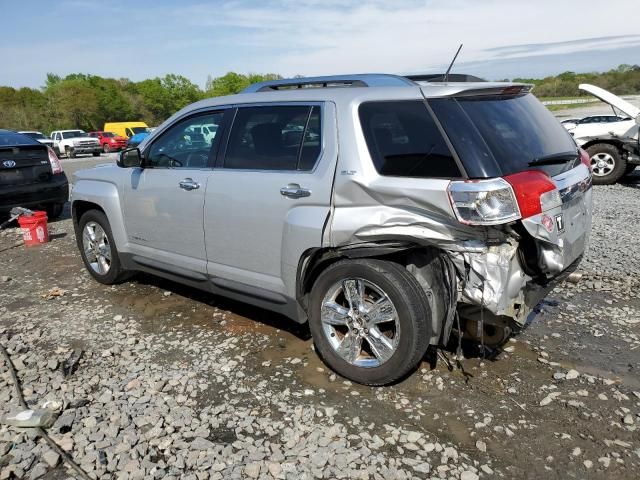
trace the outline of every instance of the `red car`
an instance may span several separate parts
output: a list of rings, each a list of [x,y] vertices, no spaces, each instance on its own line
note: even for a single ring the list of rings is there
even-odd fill
[[[112,132],[97,131],[95,132],[90,132],[88,136],[98,138],[101,146],[104,152],[107,153],[111,151],[115,151],[122,150],[126,148],[128,144],[128,139],[124,137],[119,136]]]

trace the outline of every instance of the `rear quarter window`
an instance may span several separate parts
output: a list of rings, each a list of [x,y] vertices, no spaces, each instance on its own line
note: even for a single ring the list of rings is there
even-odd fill
[[[422,101],[395,101],[391,102],[366,102],[359,106],[359,117],[365,138],[374,166],[379,174],[387,176],[430,178],[444,178],[461,177],[461,172],[442,134]]]
[[[574,162],[569,161],[565,164],[534,166],[535,161],[558,153],[575,152],[578,159],[577,147],[569,133],[558,122],[550,111],[530,93],[524,95],[439,98],[427,100],[445,130],[468,174],[472,178],[482,178],[506,175],[534,168],[542,170],[552,176],[559,174],[571,167]]]

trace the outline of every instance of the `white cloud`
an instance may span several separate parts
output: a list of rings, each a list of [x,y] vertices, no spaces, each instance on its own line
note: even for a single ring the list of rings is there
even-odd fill
[[[600,2],[581,0],[556,1],[548,0],[529,1],[503,0],[473,1],[468,0],[384,2],[332,2],[310,1],[305,2],[282,0],[256,5],[252,2],[238,1],[215,6],[199,5],[183,9],[179,13],[181,20],[196,27],[227,28],[238,29],[228,39],[230,44],[256,51],[251,69],[276,71],[288,74],[317,74],[335,72],[378,71],[404,72],[435,68],[448,63],[459,43],[466,44],[460,60],[469,61],[488,60],[516,54],[489,50],[498,46],[568,41],[583,37],[629,34],[636,33],[640,18],[640,11],[632,0],[611,0],[604,6]],[[529,55],[546,50],[550,54],[588,49],[590,44],[531,48]],[[626,22],[602,19],[607,12],[617,15],[625,11]],[[608,45],[600,44],[600,48],[616,48],[621,41],[611,41]]]
[[[4,25],[15,28],[12,33],[0,29],[0,56],[5,61],[0,83],[41,85],[46,72],[60,73],[83,72],[138,80],[171,72],[180,73],[203,85],[208,74],[219,75],[231,70],[243,72],[274,72],[289,76],[365,72],[385,72],[396,73],[443,70],[450,61],[459,43],[465,44],[457,63],[488,67],[493,61],[507,66],[497,75],[509,77],[512,71],[527,75],[527,58],[538,57],[535,72],[556,73],[564,70],[565,58],[593,50],[604,62],[583,62],[586,68],[611,68],[602,51],[617,52],[616,60],[624,56],[626,63],[638,63],[640,58],[625,59],[633,44],[640,48],[640,37],[637,33],[640,17],[637,0],[609,0],[606,4],[593,0],[383,0],[364,1],[316,0],[223,0],[212,2],[185,0],[180,3],[111,1],[108,8],[125,15],[105,18],[96,15],[96,3],[86,0],[65,0],[32,21],[27,15],[10,11]],[[579,71],[582,67],[574,61],[570,67]],[[549,64],[540,59],[541,54],[549,56]]]

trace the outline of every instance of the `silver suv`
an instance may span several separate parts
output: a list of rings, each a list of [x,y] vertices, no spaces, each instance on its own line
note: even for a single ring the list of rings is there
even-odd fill
[[[99,283],[110,284],[124,280],[130,272],[143,271],[278,312],[297,322],[308,322],[318,354],[336,372],[359,383],[381,385],[396,381],[414,369],[430,345],[446,344],[453,335],[497,345],[519,326],[549,289],[579,262],[587,243],[591,219],[591,176],[588,157],[577,148],[570,135],[533,96],[528,85],[497,83],[431,83],[390,75],[361,75],[273,81],[254,85],[237,95],[203,100],[181,110],[165,122],[136,148],[124,151],[116,164],[76,173],[71,203],[78,245],[88,271]],[[216,125],[215,133],[206,137],[201,132],[204,125]]]

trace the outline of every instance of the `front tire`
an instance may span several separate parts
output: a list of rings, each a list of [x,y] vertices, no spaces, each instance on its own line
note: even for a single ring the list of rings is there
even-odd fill
[[[76,155],[73,149],[67,146],[65,149],[66,156],[69,158],[75,158],[76,156]]]
[[[309,324],[317,352],[329,367],[341,375],[356,382],[368,385],[386,385],[401,379],[416,367],[426,353],[432,333],[432,314],[425,294],[418,282],[404,267],[392,262],[373,259],[359,259],[336,262],[320,274],[313,287],[310,298]]]
[[[88,210],[80,219],[76,239],[85,266],[94,279],[100,283],[107,285],[119,283],[126,278],[127,273],[122,267],[109,223],[105,214],[98,210]]]
[[[94,151],[93,154],[94,157],[98,157],[102,155],[100,154],[103,152],[99,151]]]
[[[588,153],[590,158],[593,176],[592,179],[594,184],[599,185],[615,184],[625,173],[627,166],[626,160],[622,156],[617,148],[610,144],[602,143],[593,145],[587,148]]]

